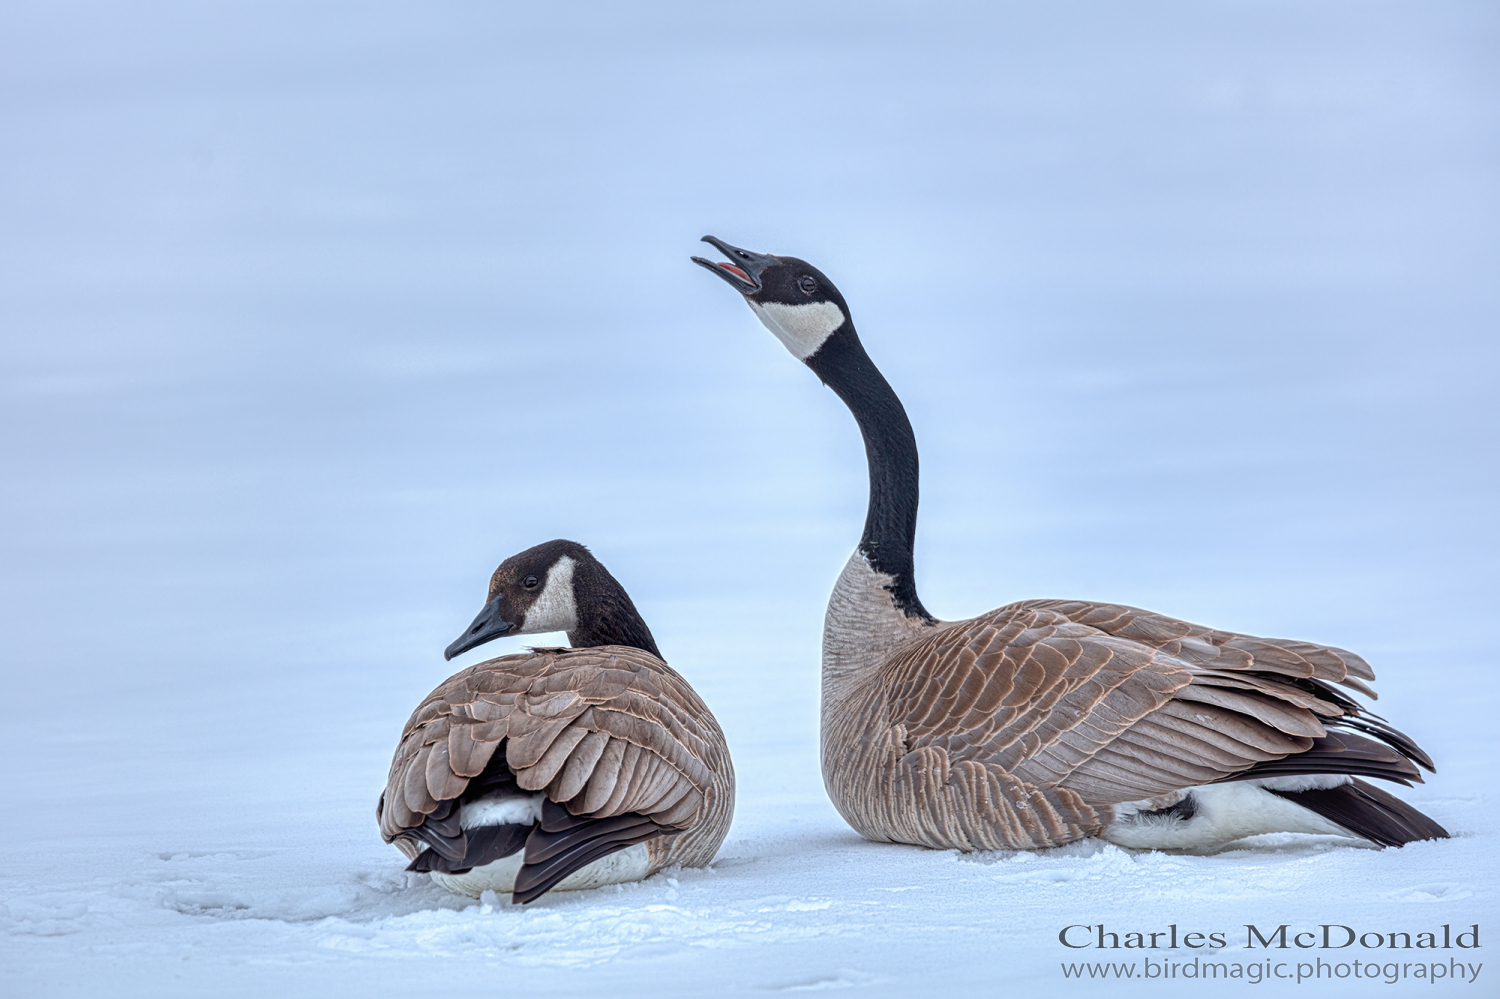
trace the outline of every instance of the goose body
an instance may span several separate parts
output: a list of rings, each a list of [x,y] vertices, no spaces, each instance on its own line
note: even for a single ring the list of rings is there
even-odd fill
[[[551,889],[585,889],[641,879],[669,866],[702,867],[711,861],[731,825],[735,778],[722,732],[709,709],[684,679],[661,659],[654,640],[623,588],[581,544],[554,540],[504,561],[492,578],[488,600],[471,627],[447,649],[447,659],[503,635],[566,631],[573,647],[537,649],[480,663],[452,676],[424,699],[405,725],[377,811],[382,835],[412,860],[408,870],[426,871],[449,891],[476,897],[486,890],[509,893],[516,904],[532,901]]]
[[[1068,600],[1024,600],[963,621],[939,621],[920,603],[912,574],[919,474],[914,434],[899,399],[862,348],[841,293],[819,270],[796,258],[757,254],[706,236],[729,260],[694,259],[744,295],[758,319],[845,401],[861,429],[869,465],[870,497],[863,536],[835,585],[825,617],[822,658],[821,759],[825,787],[844,820],[868,839],[958,850],[1034,849],[1096,836],[1135,848],[1205,850],[1259,832],[1350,834],[1385,846],[1448,836],[1441,826],[1362,776],[1409,784],[1433,764],[1414,742],[1359,706],[1349,691],[1374,697],[1368,663],[1341,648],[1219,631],[1128,606]]]

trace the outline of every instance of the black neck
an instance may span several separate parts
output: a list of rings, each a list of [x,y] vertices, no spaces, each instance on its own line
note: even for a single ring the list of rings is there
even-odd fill
[[[856,419],[864,441],[869,469],[869,505],[859,548],[874,569],[894,577],[890,587],[895,605],[909,616],[933,620],[917,596],[914,578],[914,546],[919,490],[918,454],[913,430],[900,400],[864,350],[851,322],[846,321],[806,362],[846,404]]]
[[[621,645],[641,649],[661,659],[661,654],[648,627],[624,589],[604,567],[590,558],[575,568],[574,593],[578,616],[578,627],[568,632],[568,641],[573,648],[586,648],[607,645]]]

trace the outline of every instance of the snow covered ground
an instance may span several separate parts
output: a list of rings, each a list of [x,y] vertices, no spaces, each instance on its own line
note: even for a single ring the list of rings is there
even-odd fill
[[[1064,977],[1063,962],[1120,960],[1119,952],[1064,948],[1058,932],[1224,932],[1237,988],[1301,995],[1381,995],[1369,979],[1250,985],[1268,951],[1245,949],[1246,928],[1454,934],[1481,923],[1480,949],[1276,951],[1285,963],[1398,962],[1392,993],[1492,995],[1500,814],[1496,778],[1500,252],[1497,16],[1492,4],[651,5],[208,5],[12,4],[0,17],[0,715],[0,995],[387,995],[451,986],[533,994],[700,995],[843,989],[851,995],[1190,994],[1217,986],[1182,976],[1128,982]],[[825,802],[816,768],[817,652],[824,599],[860,531],[865,465],[850,417],[690,255],[703,232],[818,263],[849,297],[864,340],[908,405],[924,452],[918,579],[931,610],[955,618],[1026,596],[1107,598],[1241,631],[1321,640],[1361,651],[1378,670],[1379,710],[1433,753],[1440,773],[1404,795],[1455,832],[1455,840],[1380,852],[1326,837],[1266,837],[1211,858],[1133,853],[1089,842],[1048,854],[965,856],[860,841]],[[514,908],[443,895],[377,838],[373,806],[405,715],[451,669],[521,645],[498,643],[447,665],[440,652],[477,611],[489,570],[506,555],[556,535],[588,543],[632,592],[667,655],[718,712],[740,773],[736,825],[713,867]],[[1413,962],[1486,964],[1474,982],[1416,980]]]

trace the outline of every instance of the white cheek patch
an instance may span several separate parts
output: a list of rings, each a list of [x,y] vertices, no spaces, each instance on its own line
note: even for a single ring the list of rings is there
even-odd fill
[[[799,360],[805,360],[816,352],[832,333],[846,321],[846,317],[838,305],[830,301],[797,305],[788,305],[774,302],[760,303],[747,299],[748,303],[759,319],[784,345]]]
[[[577,612],[573,588],[574,560],[568,556],[562,556],[549,570],[546,583],[541,594],[526,614],[522,627],[516,634],[530,634],[560,631],[565,632],[575,630],[577,626]]]

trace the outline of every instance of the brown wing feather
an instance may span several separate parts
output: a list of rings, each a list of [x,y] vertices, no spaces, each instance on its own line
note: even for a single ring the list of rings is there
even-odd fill
[[[522,788],[543,790],[572,814],[602,819],[633,811],[668,829],[685,829],[697,820],[707,796],[732,797],[732,786],[711,790],[718,774],[730,774],[722,733],[704,704],[681,677],[654,656],[632,648],[611,646],[576,650],[540,650],[483,662],[450,677],[420,704],[403,730],[378,815],[384,840],[403,840],[444,802],[457,798],[504,744],[506,762]]]
[[[904,726],[906,749],[939,748],[954,758],[998,768],[1030,786],[1072,788],[1096,804],[1142,799],[1196,784],[1228,779],[1262,763],[1309,751],[1333,723],[1369,732],[1425,765],[1425,758],[1401,748],[1411,742],[1362,711],[1336,685],[1363,691],[1374,675],[1365,660],[1345,650],[1296,641],[1262,638],[1215,630],[1130,607],[1076,601],[1036,600],[1018,603],[942,629],[885,664],[881,682],[892,724]]]
[[[1305,676],[1348,685],[1348,679],[1375,680],[1375,674],[1364,659],[1347,650],[1295,640],[1266,638],[1212,629],[1129,606],[1065,600],[1033,600],[1011,605],[995,613],[1021,608],[1049,611],[1107,634],[1139,642],[1193,666],[1214,666],[1221,669],[1250,669],[1296,676]]]

